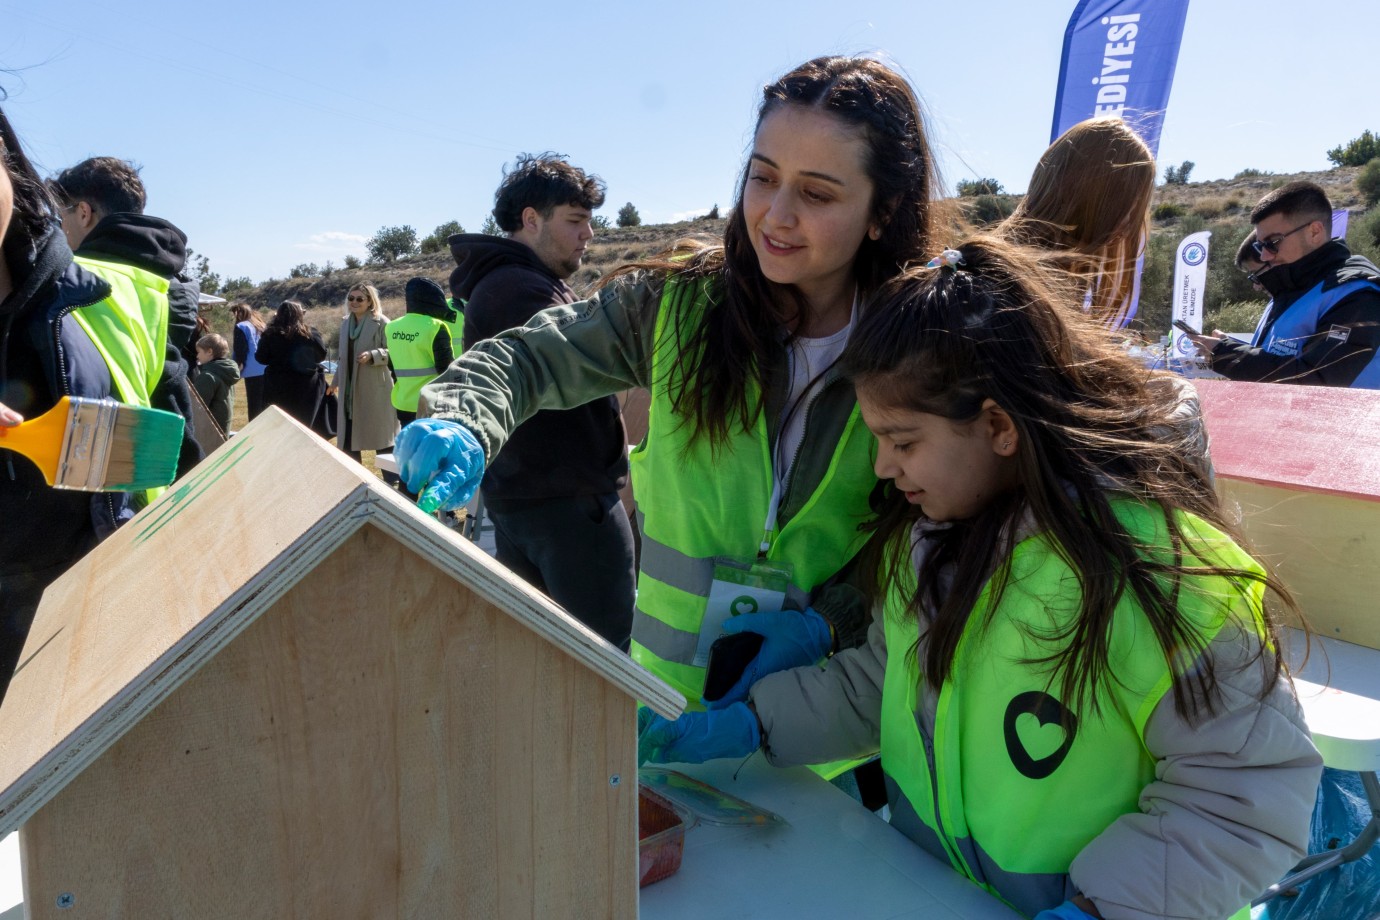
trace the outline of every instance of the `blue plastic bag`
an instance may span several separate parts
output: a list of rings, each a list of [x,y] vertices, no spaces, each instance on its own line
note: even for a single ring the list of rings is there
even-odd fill
[[[1303,884],[1296,897],[1279,896],[1266,903],[1264,912],[1255,916],[1272,920],[1372,920],[1380,915],[1380,841],[1361,859],[1331,869]],[[1359,773],[1324,768],[1310,827],[1309,853],[1317,853],[1343,846],[1355,839],[1368,822],[1371,814]]]

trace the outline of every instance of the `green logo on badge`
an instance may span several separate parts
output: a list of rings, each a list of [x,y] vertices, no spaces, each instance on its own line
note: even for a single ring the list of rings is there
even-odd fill
[[[738,597],[733,600],[730,606],[732,616],[737,616],[757,612],[759,608],[757,600],[751,596],[744,595]]]

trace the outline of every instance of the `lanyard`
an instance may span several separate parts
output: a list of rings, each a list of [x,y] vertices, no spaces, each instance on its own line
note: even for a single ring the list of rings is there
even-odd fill
[[[803,409],[807,416],[816,387],[837,362],[842,353],[842,348],[839,354],[822,370],[806,383],[800,395],[783,410],[778,428],[776,441],[771,450],[771,464],[773,488],[769,501],[759,553],[765,556],[769,551],[776,531],[780,504],[787,484],[786,480],[793,471],[792,457],[777,462],[787,428],[795,414]],[[855,286],[848,324],[846,328],[849,337],[856,322],[858,305],[858,293]],[[787,348],[787,373],[794,382],[794,350]],[[804,431],[799,446],[804,447]]]

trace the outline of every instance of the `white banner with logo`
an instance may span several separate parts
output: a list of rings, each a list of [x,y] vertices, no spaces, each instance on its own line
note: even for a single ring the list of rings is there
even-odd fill
[[[1189,235],[1181,241],[1176,252],[1173,291],[1173,305],[1171,320],[1181,320],[1197,332],[1203,332],[1204,300],[1203,296],[1206,285],[1210,231],[1201,231]],[[1184,333],[1171,326],[1170,334],[1171,338],[1170,356],[1180,361],[1197,353],[1197,349]]]

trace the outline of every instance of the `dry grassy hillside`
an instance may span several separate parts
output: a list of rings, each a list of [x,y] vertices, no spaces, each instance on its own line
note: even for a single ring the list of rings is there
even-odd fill
[[[1364,204],[1354,185],[1356,167],[1292,175],[1260,175],[1158,187],[1153,200],[1151,237],[1147,250],[1138,329],[1152,340],[1167,330],[1173,253],[1179,238],[1203,228],[1213,231],[1207,299],[1208,320],[1225,322],[1228,328],[1249,328],[1264,303],[1232,268],[1232,256],[1249,229],[1247,217],[1254,204],[1270,190],[1295,179],[1306,179],[1324,186],[1335,206],[1353,209],[1348,240],[1354,249],[1380,261],[1380,214],[1362,211]],[[454,264],[449,252],[409,257],[387,265],[369,263],[358,269],[337,269],[326,277],[271,280],[234,296],[266,310],[289,298],[301,301],[308,309],[310,322],[320,329],[333,348],[347,289],[360,281],[378,287],[388,316],[402,315],[405,281],[414,276],[427,276],[445,287]],[[703,219],[673,224],[599,230],[580,271],[571,282],[578,292],[588,291],[599,277],[623,263],[644,258],[665,249],[679,239],[689,237],[711,242],[721,239],[725,221]],[[978,225],[1011,212],[1020,197],[1002,195],[960,200],[970,221]],[[223,307],[212,314],[213,326],[224,333],[230,328],[228,313]]]

